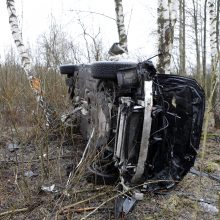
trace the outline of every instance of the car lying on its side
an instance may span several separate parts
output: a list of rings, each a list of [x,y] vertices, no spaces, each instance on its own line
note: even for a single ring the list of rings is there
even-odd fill
[[[155,190],[163,188],[169,188],[177,184],[187,173],[194,164],[199,146],[203,120],[205,100],[203,90],[194,79],[176,75],[158,74],[151,61],[148,60],[140,63],[114,61],[96,62],[91,64],[73,65],[62,65],[60,68],[61,74],[67,74],[67,84],[69,88],[69,94],[75,110],[79,109],[81,113],[79,121],[80,130],[85,140],[89,140],[93,131],[93,144],[99,154],[99,158],[88,167],[90,174],[89,180],[109,184],[114,183],[120,180],[123,185],[128,186],[133,186],[138,184],[142,184],[146,190]],[[143,185],[151,179],[152,184]]]

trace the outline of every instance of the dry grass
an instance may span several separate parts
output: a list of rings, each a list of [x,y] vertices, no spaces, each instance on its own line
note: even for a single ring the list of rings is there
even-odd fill
[[[80,219],[86,216],[88,211],[76,213],[76,210],[85,210],[89,207],[97,207],[104,204],[96,213],[92,215],[87,219],[114,219],[113,210],[113,202],[112,198],[118,193],[115,187],[99,187],[87,183],[84,176],[85,172],[85,166],[78,175],[72,178],[67,192],[65,191],[68,178],[66,174],[66,170],[69,165],[77,164],[82,153],[83,147],[85,144],[79,134],[71,132],[65,128],[61,127],[55,131],[48,130],[44,125],[44,117],[37,105],[34,96],[33,96],[23,71],[17,66],[1,66],[0,71],[1,78],[0,85],[0,203],[0,213],[7,211],[16,211],[0,217],[2,219],[37,219]],[[198,192],[199,177],[189,173],[184,180],[173,190],[163,195],[146,194],[144,200],[139,202],[135,209],[127,218],[132,220],[137,219],[195,219],[195,215],[199,219],[218,219],[217,214],[210,213],[203,209],[198,202],[199,199],[204,199],[210,202],[214,206],[218,207],[218,193],[220,190],[220,183],[206,178],[202,178],[202,191]],[[69,104],[65,83],[65,79],[53,71],[40,67],[36,67],[43,80],[48,101],[57,111],[59,115],[68,108]],[[205,171],[219,175],[219,163],[220,131],[212,131],[208,137],[207,152],[205,156]],[[42,191],[41,186],[50,186],[54,183],[56,192],[51,193]],[[8,143],[15,143],[19,145],[20,149],[12,153],[8,149]],[[33,171],[38,176],[29,178],[24,175],[28,171]],[[70,208],[66,211],[57,216],[57,214],[62,208],[70,205],[75,208]],[[28,208],[27,212],[15,212],[24,208]],[[200,157],[194,166],[199,167]],[[108,198],[110,202],[103,204]],[[62,194],[64,189],[66,195]]]

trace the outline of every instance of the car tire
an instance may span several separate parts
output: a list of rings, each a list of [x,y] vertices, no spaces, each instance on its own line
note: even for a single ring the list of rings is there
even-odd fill
[[[137,66],[137,63],[133,62],[121,62],[107,61],[103,61],[105,62],[101,62],[93,63],[91,66],[92,77],[98,79],[109,79],[116,80],[117,78],[117,72],[122,69],[132,68]]]

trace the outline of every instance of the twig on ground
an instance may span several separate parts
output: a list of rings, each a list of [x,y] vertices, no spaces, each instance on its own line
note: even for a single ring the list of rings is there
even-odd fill
[[[11,210],[4,212],[0,213],[0,217],[6,216],[7,215],[16,214],[21,212],[25,212],[29,210],[29,208],[23,208],[19,209]]]
[[[84,220],[91,216],[93,214],[104,205],[109,202],[115,199],[120,196],[125,195],[125,194],[130,192],[135,189],[144,185],[149,184],[167,181],[168,180],[157,180],[153,181],[149,181],[139,185],[135,186],[131,188],[129,188],[126,190],[120,193],[119,193],[108,199],[102,203],[91,212],[87,215],[80,220]],[[170,181],[169,179],[168,181]]]
[[[87,189],[74,191],[71,193],[76,194],[90,192],[94,192],[106,189],[106,186],[102,186],[104,187],[100,187],[91,189]]]
[[[186,198],[194,201],[201,202],[209,204],[215,204],[215,201],[213,201],[209,199],[207,199],[197,198],[194,194],[190,193],[179,192],[178,191],[177,196],[181,197],[185,197]]]
[[[108,199],[102,203],[91,212],[89,214],[82,218],[82,220],[85,220],[86,219],[93,214],[104,205],[109,202],[121,195],[123,195],[128,192],[124,192],[119,194],[118,194]]]
[[[71,212],[80,213],[94,210],[96,207],[86,207],[84,208],[80,208],[71,210],[69,209],[64,211],[63,213],[65,213],[65,214],[69,212]]]
[[[81,201],[77,202],[76,203],[65,206],[59,211],[58,210],[58,214],[61,214],[72,208],[74,208],[76,206],[89,201],[104,195],[108,193],[110,191],[106,191],[106,192],[99,193],[99,194],[86,199]]]
[[[0,163],[9,163],[13,164],[24,163],[39,162],[40,162],[40,159],[35,159],[37,160],[23,161],[8,160],[4,160],[0,161]],[[60,156],[59,158],[57,157],[48,158],[49,161],[56,160],[60,158],[63,159],[70,159],[75,157],[71,155],[66,155],[64,156]]]

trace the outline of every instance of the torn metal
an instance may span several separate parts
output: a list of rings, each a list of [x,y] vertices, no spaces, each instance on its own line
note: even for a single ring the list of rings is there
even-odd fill
[[[87,65],[64,65],[60,67],[61,74],[66,74],[70,97],[73,104],[73,113],[81,109],[85,109],[87,113],[78,117],[80,122],[80,130],[85,140],[89,140],[90,136],[94,128],[94,140],[91,147],[97,149],[99,156],[88,168],[90,172],[90,176],[89,180],[102,184],[111,184],[120,181],[125,190],[140,185],[143,191],[154,191],[160,189],[169,189],[178,183],[190,170],[194,163],[199,147],[205,104],[204,91],[193,78],[172,75],[158,74],[151,61],[148,60],[140,63],[130,62],[112,62],[114,61],[97,62]]]
[[[126,215],[133,210],[134,207],[137,201],[137,200],[133,198],[126,195],[118,197],[115,200],[115,219],[122,219],[124,215]]]

